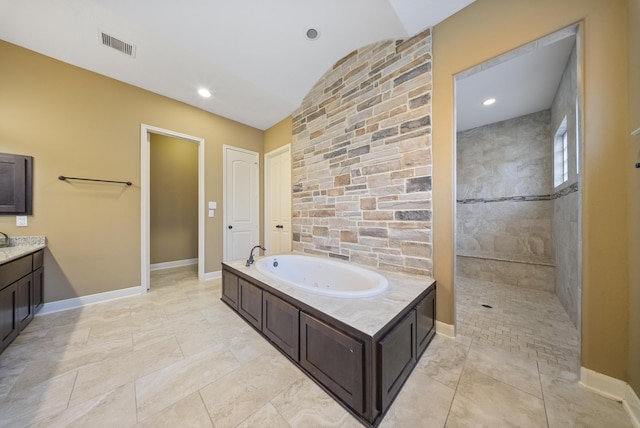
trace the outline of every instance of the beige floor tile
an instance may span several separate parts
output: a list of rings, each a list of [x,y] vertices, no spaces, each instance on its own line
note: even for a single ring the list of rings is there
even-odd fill
[[[194,266],[152,272],[152,288],[147,294],[68,311],[36,317],[19,338],[0,355],[0,427],[53,426],[130,426],[137,420],[141,426],[338,427],[358,427],[362,425],[220,300],[221,280],[198,282]],[[630,427],[630,419],[619,403],[600,397],[578,384],[578,336],[556,298],[549,293],[529,292],[489,283],[476,287],[463,285],[457,310],[459,336],[455,340],[436,335],[383,421],[380,427],[442,427],[443,413],[447,418],[446,426],[547,426],[543,406],[545,402],[550,427]],[[492,310],[480,307],[480,303],[496,303]],[[535,386],[538,372],[543,385]]]
[[[142,428],[163,428],[186,427],[202,428],[213,427],[211,420],[200,395],[197,391],[171,405],[158,413],[151,416],[137,425]]]
[[[74,427],[81,428],[85,427],[100,428],[100,427],[109,428],[113,427],[124,428],[135,426],[137,422],[134,383],[130,382],[102,395],[90,400],[87,400],[78,405],[70,407],[56,415],[45,419],[35,424],[35,427],[50,428],[61,427]]]
[[[464,367],[480,372],[504,383],[512,386],[542,399],[542,394],[537,363],[529,358],[518,356],[507,351],[491,346],[479,343],[475,343],[471,345]]]
[[[311,380],[303,377],[270,401],[291,427],[348,427],[359,428],[363,425],[357,420]]]
[[[583,386],[577,382],[577,375],[570,372],[562,372],[556,369],[553,377],[548,374],[541,374],[543,392],[549,421],[549,428],[583,427],[632,428],[632,424],[629,416],[621,403],[598,395]]]
[[[453,339],[438,335],[433,338],[431,343],[418,362],[418,366],[422,368],[424,372],[432,378],[451,388],[455,389],[461,376],[471,341],[466,341],[457,339]]]
[[[237,426],[235,428],[251,428],[258,427],[281,428],[290,428],[290,426],[283,417],[282,417],[271,403],[268,403],[254,413]]]
[[[305,377],[288,359],[272,348],[265,351],[262,355],[239,367],[218,380],[204,388],[200,392],[214,424],[217,428],[224,427],[234,427],[267,403],[275,396],[295,382]]]
[[[20,427],[27,426],[44,418],[48,417],[66,409],[77,373],[74,371],[53,378],[32,387],[19,389],[13,388],[9,394],[0,402],[0,427]]]
[[[136,380],[136,395],[139,419],[142,420],[160,411],[217,380],[240,366],[238,360],[228,351],[221,347],[214,347],[202,352],[185,358],[160,370],[156,371]]]
[[[164,368],[176,362],[183,360],[183,356],[175,338],[171,338],[136,351],[123,353],[79,370],[77,378],[70,401],[70,405],[75,405],[86,400],[105,393],[127,383],[132,382],[145,375]]]
[[[465,427],[485,427],[489,428],[508,427],[547,427],[547,422],[543,400],[497,380],[482,373],[465,368],[462,376],[445,426],[450,428]]]
[[[455,392],[455,387],[451,388],[430,377],[426,368],[421,366],[417,366],[405,384],[381,423],[380,428],[405,427],[426,427],[433,428],[444,427]]]

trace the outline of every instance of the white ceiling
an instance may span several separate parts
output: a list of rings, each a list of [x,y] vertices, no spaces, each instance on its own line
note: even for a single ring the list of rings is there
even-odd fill
[[[171,98],[260,129],[266,129],[291,114],[314,84],[334,63],[355,49],[380,40],[406,38],[434,25],[475,0],[216,0],[42,0],[0,0],[0,39],[63,61]],[[135,58],[130,57],[101,44],[101,31],[136,46]],[[314,41],[306,40],[305,33],[308,28],[318,28],[321,37]],[[209,88],[214,95],[206,100],[196,94],[199,87]]]
[[[521,50],[507,54],[508,60],[497,59],[484,67],[480,66],[479,71],[456,80],[456,128],[458,132],[484,125],[521,116],[550,108],[575,42],[575,37],[570,30],[558,35],[559,40],[538,47],[535,42],[530,46]],[[483,106],[482,102],[489,98],[496,98],[496,103],[490,106]]]

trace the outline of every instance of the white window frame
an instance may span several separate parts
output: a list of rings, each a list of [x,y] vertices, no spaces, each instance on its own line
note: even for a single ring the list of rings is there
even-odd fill
[[[554,137],[554,188],[557,188],[568,181],[569,171],[568,141],[567,128],[567,120],[566,115],[557,130]]]

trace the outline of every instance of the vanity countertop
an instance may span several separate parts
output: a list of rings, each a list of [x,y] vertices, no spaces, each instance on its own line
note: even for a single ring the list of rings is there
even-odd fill
[[[7,247],[0,247],[0,265],[4,264],[40,250],[46,247],[46,238],[43,236],[30,236],[28,237],[14,237],[10,238],[10,245]]]
[[[395,273],[368,268],[379,273],[387,278],[389,283],[389,288],[377,296],[362,298],[340,298],[324,296],[306,291],[300,288],[288,285],[283,282],[272,279],[261,273],[255,268],[255,264],[249,267],[245,267],[246,260],[236,260],[222,263],[237,271],[251,277],[308,305],[370,336],[374,335],[435,282],[433,278],[427,277],[420,277]]]

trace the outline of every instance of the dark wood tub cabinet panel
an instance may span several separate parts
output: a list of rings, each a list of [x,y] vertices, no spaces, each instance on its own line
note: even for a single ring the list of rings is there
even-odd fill
[[[358,413],[362,413],[364,409],[364,393],[363,389],[364,381],[363,352],[364,344],[356,339],[304,313],[300,313],[300,364],[320,382]]]
[[[431,340],[435,334],[435,289],[432,289],[422,301],[416,306],[417,326],[417,339],[418,355],[421,355],[426,349]]]
[[[241,278],[238,281],[238,291],[239,295],[238,304],[238,311],[244,318],[258,330],[262,330],[262,289]]]
[[[382,409],[387,409],[411,372],[417,361],[416,354],[417,350],[416,343],[416,311],[412,310],[389,332],[377,343],[378,369],[378,378],[380,382],[378,401],[381,405]]]
[[[262,313],[263,317],[262,332],[279,348],[295,361],[299,361],[299,309],[283,300],[265,291],[263,294],[263,308]]]
[[[232,273],[226,270],[222,270],[222,294],[221,299],[226,303],[237,311],[238,309],[238,277]]]

